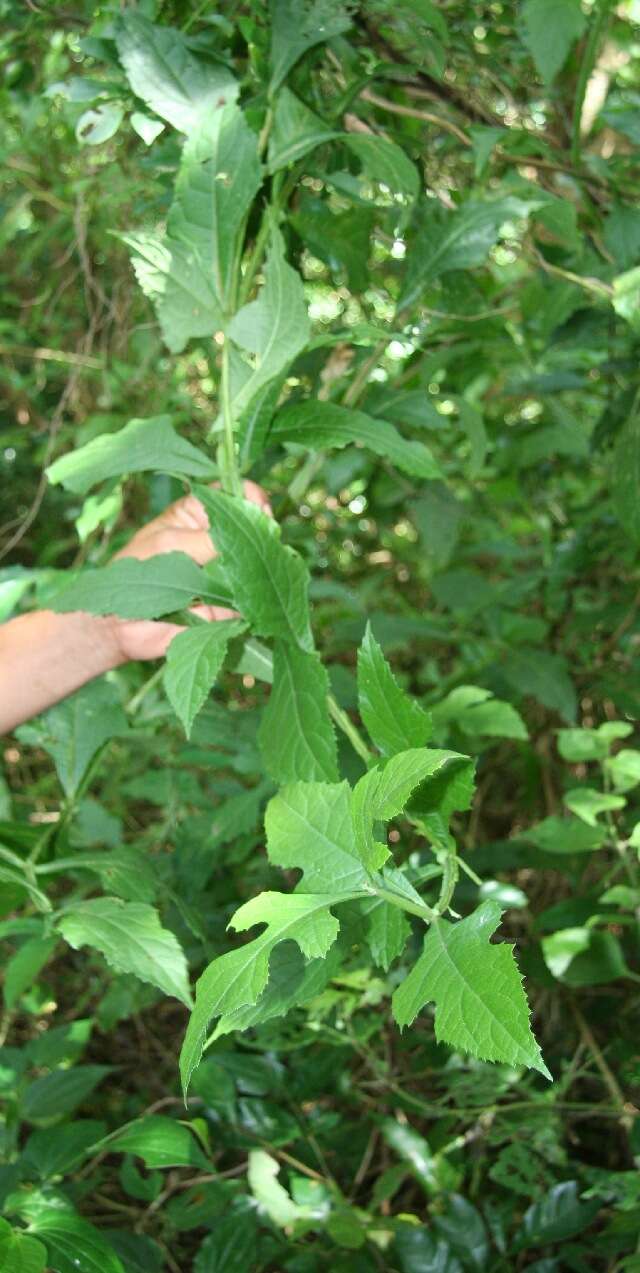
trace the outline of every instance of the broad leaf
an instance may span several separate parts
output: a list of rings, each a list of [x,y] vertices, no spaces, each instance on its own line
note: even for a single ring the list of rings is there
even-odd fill
[[[157,555],[143,561],[133,558],[120,558],[104,568],[85,570],[50,601],[51,608],[56,612],[85,611],[99,615],[116,614],[125,619],[154,619],[189,606],[197,598],[208,604],[227,604],[229,595],[222,595],[205,569],[200,568],[186,553],[171,552]]]
[[[176,433],[172,426],[170,416],[163,415],[146,419],[134,419],[116,433],[103,435],[59,458],[46,471],[51,484],[61,484],[78,494],[84,494],[97,483],[106,479],[136,472],[151,471],[198,478],[204,480],[216,474],[216,466],[207,456]]]
[[[0,1266],[4,1273],[43,1273],[47,1260],[47,1252],[45,1247],[35,1238],[29,1235],[22,1230],[12,1228],[6,1220],[0,1218]]]
[[[260,728],[259,739],[266,770],[277,783],[286,783],[298,780],[338,782],[336,739],[327,706],[328,676],[317,655],[304,652],[294,645],[279,641],[275,648],[273,686]]]
[[[337,893],[351,894],[365,885],[367,877],[357,853],[350,808],[350,790],[347,783],[333,784],[298,782],[284,788],[269,803],[265,816],[268,856],[272,863],[285,869],[298,869],[304,872],[303,887],[305,892],[326,892],[329,887]]]
[[[552,81],[565,62],[572,46],[585,28],[586,20],[579,0],[525,0],[522,10],[526,45],[543,80],[548,84]]]
[[[111,1072],[111,1067],[102,1065],[77,1065],[70,1068],[58,1068],[32,1082],[27,1088],[21,1102],[21,1110],[24,1117],[30,1122],[49,1121],[69,1114],[79,1106]]]
[[[185,1166],[190,1166],[208,1169],[210,1164],[192,1130],[176,1120],[161,1115],[148,1115],[123,1128],[109,1143],[109,1152],[114,1151],[140,1156],[149,1170]]]
[[[206,273],[192,251],[184,244],[177,241],[162,240],[154,231],[123,232],[118,236],[131,250],[132,264],[139,284],[145,294],[154,302],[163,336],[171,352],[181,352],[191,337],[210,336],[223,326],[224,320],[211,276]]]
[[[25,1163],[35,1170],[41,1180],[48,1180],[55,1176],[67,1173],[79,1163],[85,1156],[107,1133],[107,1124],[95,1120],[83,1119],[75,1119],[71,1124],[57,1126],[54,1136],[48,1127],[36,1131],[31,1134],[23,1150]]]
[[[362,644],[358,652],[358,690],[360,714],[373,741],[382,752],[389,754],[424,745],[432,733],[430,715],[398,685],[386,659],[368,624]]]
[[[402,310],[414,303],[424,288],[446,271],[471,268],[483,263],[490,249],[496,241],[501,227],[505,221],[522,214],[526,207],[520,200],[508,197],[492,201],[467,201],[458,210],[450,212],[428,206],[423,212],[421,224],[413,244],[406,257],[405,278],[398,305]]]
[[[247,1273],[256,1266],[257,1228],[253,1212],[232,1210],[226,1214],[210,1220],[208,1224],[209,1231],[198,1251],[193,1266],[193,1273]]]
[[[407,440],[388,422],[368,415],[364,412],[317,400],[290,405],[278,413],[269,435],[269,441],[276,443],[292,442],[316,450],[339,448],[352,444],[359,444],[381,456],[414,478],[432,479],[441,476],[439,466],[426,446],[420,442]]]
[[[196,987],[196,1000],[183,1045],[180,1061],[183,1089],[186,1093],[192,1075],[200,1060],[211,1020],[257,1001],[268,981],[270,954],[276,943],[294,939],[307,959],[322,958],[338,936],[339,925],[329,908],[342,897],[334,893],[296,894],[291,895],[269,892],[253,898],[236,912],[229,925],[238,931],[243,931],[257,924],[266,924],[265,929],[257,938],[215,959],[200,977]]]
[[[294,642],[307,651],[313,649],[308,600],[308,572],[300,556],[281,542],[279,526],[255,504],[199,486],[195,492],[205,508],[209,518],[212,537],[220,553],[237,608],[257,635],[278,637]]]
[[[368,870],[378,870],[391,854],[388,846],[375,840],[374,827],[376,822],[387,821],[402,812],[416,788],[428,778],[436,774],[451,762],[466,760],[457,753],[435,749],[418,748],[399,752],[387,761],[373,768],[358,781],[351,796],[351,807],[358,854]]]
[[[175,186],[174,200],[169,214],[167,244],[179,243],[193,253],[200,269],[211,281],[221,311],[228,314],[233,300],[234,272],[237,268],[240,240],[248,210],[261,183],[261,168],[258,157],[258,139],[248,126],[242,112],[234,103],[205,118],[186,141]]]
[[[409,1026],[427,1002],[435,1003],[435,1031],[437,1040],[486,1060],[498,1061],[514,1066],[528,1066],[551,1078],[530,1029],[529,1011],[512,947],[505,943],[493,945],[488,941],[500,922],[501,908],[495,901],[486,901],[470,916],[453,924],[441,919],[434,920],[425,939],[423,953],[407,977],[394,992],[392,1006],[395,1019],[401,1027]]]
[[[244,631],[247,625],[242,621],[231,619],[201,625],[188,629],[174,637],[168,649],[164,674],[164,685],[170,701],[185,730],[186,736],[190,736],[193,721],[207,699],[225,659],[229,641]]]
[[[396,194],[402,194],[413,200],[417,198],[420,190],[420,177],[416,167],[400,147],[386,138],[358,133],[344,135],[344,142],[351,151],[360,161],[367,177],[376,182],[383,184]]]
[[[58,704],[29,724],[20,727],[17,734],[21,741],[41,747],[51,755],[64,791],[69,797],[77,791],[90,762],[103,745],[113,737],[125,735],[129,727],[116,687],[104,681],[97,680],[86,685],[76,693]]]
[[[261,1210],[266,1213],[275,1225],[283,1229],[313,1215],[313,1209],[309,1206],[302,1206],[294,1202],[289,1194],[277,1178],[280,1170],[280,1163],[262,1149],[253,1149],[249,1155],[248,1182],[252,1194]]]
[[[155,986],[168,995],[176,997],[187,1006],[191,1005],[187,966],[183,950],[173,932],[162,927],[158,913],[153,907],[142,903],[124,902],[117,898],[104,897],[74,904],[60,918],[57,926],[65,940],[76,949],[86,945],[98,950],[118,973],[135,976]]]
[[[270,94],[273,96],[299,58],[311,48],[345,32],[351,24],[347,4],[339,0],[271,0],[271,71]]]
[[[228,69],[220,64],[200,61],[191,53],[181,32],[168,26],[156,26],[138,12],[128,9],[118,20],[116,38],[119,56],[133,90],[149,107],[179,130],[188,134],[202,121],[237,96],[237,84]]]
[[[474,686],[460,686],[450,692],[445,699],[433,708],[433,723],[439,728],[454,723],[465,733],[471,736],[504,737],[524,740],[528,737],[527,729],[520,715],[510,703],[493,698],[489,690]]]
[[[411,930],[405,914],[399,907],[379,898],[365,899],[361,904],[363,914],[366,916],[366,936],[374,963],[387,971],[392,963],[403,951]]]
[[[3,991],[5,1004],[9,1012],[13,1011],[23,993],[35,983],[42,969],[49,961],[58,943],[56,937],[41,937],[32,938],[23,943],[18,951],[5,964],[3,974]]]
[[[243,363],[241,381],[234,385],[232,394],[234,415],[238,417],[250,407],[272,382],[276,381],[305,347],[309,339],[310,327],[301,276],[287,262],[284,255],[284,243],[279,231],[274,230],[265,265],[264,284],[256,300],[252,301],[237,312],[228,327],[229,335],[238,346],[254,356],[255,363]]]
[[[29,1230],[46,1244],[50,1266],[58,1273],[125,1273],[124,1267],[116,1254],[98,1229],[75,1213],[66,1202],[59,1202],[55,1197],[49,1200],[44,1198],[30,1221]]]
[[[336,971],[341,957],[337,946],[332,947],[326,957],[306,962],[295,942],[283,942],[275,948],[270,958],[268,983],[262,994],[254,1005],[246,1005],[220,1017],[212,1037],[215,1039],[235,1031],[244,1031],[254,1026],[284,1015],[297,1006],[306,1003],[324,990],[327,983]],[[397,915],[402,913],[395,908]]]
[[[634,411],[618,434],[614,451],[612,479],[614,508],[620,523],[635,543],[640,542],[640,500],[638,496],[640,489],[640,415]]]
[[[268,150],[268,171],[273,173],[301,158],[312,149],[342,135],[328,125],[287,88],[283,88],[277,96]]]

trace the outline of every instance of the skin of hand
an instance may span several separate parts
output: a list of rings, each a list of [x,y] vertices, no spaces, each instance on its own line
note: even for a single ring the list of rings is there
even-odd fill
[[[163,657],[173,637],[183,629],[177,625],[161,621],[130,621],[111,616],[99,617],[82,612],[56,613],[47,610],[26,613],[0,626],[0,736],[78,690],[82,685],[130,660],[149,660]],[[184,552],[202,565],[217,555],[209,534],[207,516],[201,503],[191,494],[171,505],[157,518],[140,529],[118,555],[145,559],[168,552]],[[255,483],[248,481],[244,483],[244,497],[272,515],[267,496]],[[194,612],[211,621],[230,617],[232,612],[216,606],[196,606]]]

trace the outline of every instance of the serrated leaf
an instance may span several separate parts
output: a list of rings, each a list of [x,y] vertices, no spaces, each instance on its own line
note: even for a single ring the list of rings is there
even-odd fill
[[[76,792],[90,762],[99,750],[110,738],[124,735],[128,732],[129,724],[122,707],[116,687],[104,681],[95,681],[83,687],[73,695],[53,707],[34,721],[20,727],[16,734],[21,741],[41,747],[51,755],[64,791],[69,796]]]
[[[234,342],[257,359],[254,365],[245,364],[245,377],[233,390],[232,403],[235,418],[239,417],[272,382],[277,380],[309,342],[310,327],[302,280],[299,274],[285,261],[283,236],[274,228],[264,270],[264,284],[256,298],[237,312],[228,327],[228,333]]]
[[[351,797],[351,809],[358,853],[367,870],[378,870],[391,854],[388,846],[374,839],[375,822],[386,821],[402,812],[414,791],[426,778],[434,776],[451,761],[467,760],[456,753],[435,749],[418,748],[403,751],[368,771],[356,784]]]
[[[105,897],[75,904],[60,917],[57,926],[65,940],[77,950],[86,944],[98,950],[117,972],[136,976],[141,980],[152,984],[168,995],[176,997],[187,1006],[191,1006],[187,965],[184,953],[174,933],[162,927],[158,913],[153,907],[142,903],[124,902],[117,898]]]
[[[424,746],[433,731],[429,714],[398,685],[380,646],[373,635],[370,624],[367,624],[364,638],[358,653],[358,691],[360,715],[373,741],[382,752],[389,754],[415,747]]]
[[[543,80],[550,83],[566,61],[571,47],[584,30],[586,22],[579,0],[526,0],[522,10],[525,33],[525,43]]]
[[[225,659],[229,641],[237,636],[246,629],[246,624],[240,620],[231,619],[204,624],[188,629],[174,637],[167,652],[164,674],[164,683],[167,694],[188,738],[196,716],[205,703]]]
[[[387,971],[395,959],[402,953],[411,931],[410,926],[403,911],[397,906],[378,898],[364,900],[360,905],[366,918],[366,936],[374,963]]]
[[[173,1119],[158,1115],[148,1115],[126,1126],[109,1143],[109,1152],[114,1151],[136,1155],[142,1159],[149,1170],[185,1166],[190,1166],[208,1169],[211,1165],[201,1148],[191,1128]]]
[[[143,561],[133,558],[120,558],[104,568],[86,570],[49,601],[50,606],[55,612],[85,611],[99,615],[115,614],[128,619],[155,619],[174,611],[186,608],[197,598],[208,604],[227,604],[228,596],[222,595],[206,570],[198,566],[192,558],[180,551],[156,555]]]
[[[199,486],[195,492],[203,504],[208,515],[213,539],[220,553],[237,608],[258,636],[277,637],[296,643],[309,652],[313,647],[307,594],[309,578],[306,566],[299,555],[280,541],[280,527],[255,504]]]
[[[501,226],[507,220],[522,215],[525,208],[520,200],[510,197],[492,201],[467,201],[456,212],[427,207],[413,244],[406,257],[405,278],[398,305],[402,310],[417,300],[424,287],[448,270],[469,269],[483,263],[490,249],[497,240]]]
[[[194,252],[181,242],[164,240],[152,231],[123,232],[117,235],[131,250],[134,271],[142,291],[154,302],[165,342],[172,352],[181,352],[190,337],[210,336],[223,326],[224,318],[210,277],[203,269]]]
[[[348,148],[359,159],[365,173],[372,180],[385,185],[394,193],[404,195],[413,200],[417,198],[421,184],[418,170],[401,147],[388,139],[378,136],[370,136],[358,133],[345,135],[343,139]]]
[[[133,419],[122,429],[115,433],[103,435],[59,458],[46,471],[50,484],[61,484],[75,493],[84,494],[97,483],[106,479],[137,472],[153,471],[205,480],[216,474],[216,466],[206,455],[177,434],[173,428],[170,416],[163,415],[144,419]]]
[[[301,158],[311,150],[341,135],[312,111],[285,86],[277,96],[269,142],[268,155],[268,172],[273,173]]]
[[[236,96],[238,89],[234,78],[225,66],[199,60],[191,53],[181,32],[171,27],[154,25],[140,13],[128,9],[118,20],[116,35],[118,53],[132,89],[150,108],[180,131],[189,134],[198,124]]]
[[[225,317],[231,309],[235,273],[247,213],[261,182],[262,172],[258,157],[258,140],[235,103],[204,117],[185,142],[164,240],[146,232],[128,233],[120,236],[134,251],[133,263],[141,287],[154,300],[165,340],[172,351],[180,353],[191,336],[211,335],[225,324]]]
[[[263,715],[258,737],[266,769],[275,782],[314,781],[338,782],[336,739],[327,706],[329,685],[327,673],[316,654],[303,652],[291,644],[278,641],[274,653],[274,681],[268,703]]]
[[[366,874],[357,853],[350,807],[350,789],[347,783],[334,784],[297,782],[284,788],[268,803],[265,818],[268,857],[272,863],[285,869],[298,869],[304,872],[303,887],[307,893],[326,892],[329,887],[337,893],[351,894],[366,884]]]
[[[272,98],[291,69],[303,54],[316,45],[343,33],[351,24],[347,5],[338,0],[271,0],[271,69],[270,94]]]
[[[425,939],[423,952],[409,974],[392,995],[393,1014],[401,1028],[411,1024],[426,1003],[435,1003],[435,1031],[437,1040],[483,1059],[536,1069],[551,1079],[529,1025],[529,1010],[511,944],[492,945],[489,939],[500,922],[501,908],[495,901],[484,902],[471,916],[452,924],[440,918],[433,922]]]
[[[441,476],[440,468],[427,447],[420,442],[407,440],[388,422],[359,411],[318,400],[311,400],[288,406],[278,413],[269,434],[269,441],[275,443],[291,442],[316,450],[339,448],[352,444],[359,444],[381,456],[414,478],[434,479]]]
[[[205,275],[211,279],[216,297],[224,314],[230,310],[240,240],[248,210],[261,184],[262,171],[258,156],[258,139],[246,123],[243,112],[233,103],[202,120],[197,129],[189,135],[184,147],[168,221],[168,243],[179,242],[192,251]]]
[[[254,1026],[284,1015],[297,1006],[305,1003],[320,994],[335,971],[339,958],[337,947],[333,946],[324,958],[306,962],[295,942],[284,942],[275,948],[270,958],[268,983],[262,994],[254,1005],[246,1005],[220,1017],[211,1038],[216,1039],[237,1030],[244,1031]]]
[[[323,958],[337,937],[339,926],[329,907],[343,898],[335,893],[295,894],[291,895],[269,892],[255,897],[238,909],[229,926],[241,932],[257,924],[266,924],[265,930],[252,941],[215,959],[200,977],[196,987],[196,1002],[190,1019],[181,1053],[180,1065],[184,1093],[200,1060],[211,1020],[247,1005],[255,1004],[268,982],[270,953],[278,942],[294,939],[307,959]]]

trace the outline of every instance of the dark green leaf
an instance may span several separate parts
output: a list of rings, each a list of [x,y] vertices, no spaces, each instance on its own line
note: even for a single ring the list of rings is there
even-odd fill
[[[336,739],[327,706],[328,676],[317,655],[304,652],[292,645],[280,641],[275,647],[273,688],[260,726],[259,739],[267,773],[279,784],[298,780],[338,782]]]

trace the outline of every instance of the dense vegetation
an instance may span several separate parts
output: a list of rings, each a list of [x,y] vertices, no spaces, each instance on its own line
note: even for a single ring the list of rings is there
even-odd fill
[[[162,664],[129,663],[3,739],[0,775],[0,935],[3,965],[0,1267],[8,1273],[246,1273],[466,1273],[640,1271],[638,957],[640,761],[633,734],[640,709],[639,474],[640,221],[636,146],[640,137],[640,12],[637,0],[270,0],[48,4],[0,0],[4,132],[0,230],[3,252],[0,619],[37,606],[185,623]],[[201,495],[220,557],[204,568],[177,554],[107,564],[135,530],[190,488]],[[242,617],[208,625],[189,609],[198,600],[233,607]],[[241,497],[247,476],[268,490],[274,519]]]

